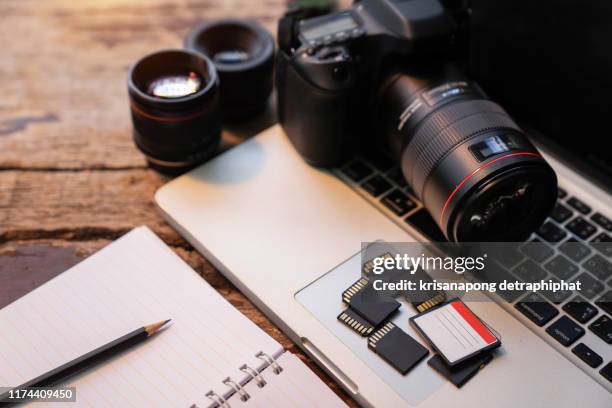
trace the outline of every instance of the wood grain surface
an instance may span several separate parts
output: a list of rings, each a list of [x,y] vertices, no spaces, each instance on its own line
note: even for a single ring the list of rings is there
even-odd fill
[[[185,34],[199,21],[230,16],[257,20],[272,32],[286,5],[284,0],[86,0],[2,0],[0,4],[0,42],[2,49],[0,56],[0,246],[0,307],[4,306],[60,273],[136,226],[145,225],[150,227],[207,281],[236,307],[286,348],[297,354],[337,393],[351,406],[358,406],[219,272],[163,221],[152,202],[155,190],[169,179],[147,168],[145,160],[132,143],[125,75],[131,63],[145,54],[159,49],[181,47]],[[270,109],[266,114],[248,123],[224,130],[223,150],[240,142],[275,122],[274,110]]]

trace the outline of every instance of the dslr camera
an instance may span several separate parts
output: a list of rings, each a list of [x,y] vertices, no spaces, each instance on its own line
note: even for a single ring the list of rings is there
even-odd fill
[[[516,123],[501,106],[489,99],[476,83],[467,79],[454,64],[462,52],[456,40],[469,24],[456,10],[447,9],[438,0],[363,0],[354,2],[353,8],[296,22],[287,17],[279,23],[279,48],[275,78],[278,95],[278,111],[281,125],[298,152],[311,165],[327,168],[340,166],[352,157],[356,149],[383,149],[399,162],[404,176],[414,192],[428,210],[448,240],[465,242],[490,241],[505,242],[522,241],[541,224],[553,208],[557,194],[557,180],[554,172]]]

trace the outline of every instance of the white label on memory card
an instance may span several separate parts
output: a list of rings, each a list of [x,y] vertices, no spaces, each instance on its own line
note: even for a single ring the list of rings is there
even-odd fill
[[[457,300],[412,319],[414,322],[441,354],[452,364],[483,349],[499,341],[494,335],[467,307],[463,302]]]

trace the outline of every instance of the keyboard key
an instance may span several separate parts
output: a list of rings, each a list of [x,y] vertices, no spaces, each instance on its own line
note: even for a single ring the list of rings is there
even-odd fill
[[[567,192],[563,189],[559,187],[558,188],[558,198],[561,199],[565,198],[567,196]]]
[[[607,313],[612,315],[612,290],[611,290],[607,292],[595,302],[595,304],[603,309]]]
[[[559,278],[565,280],[571,277],[577,273],[579,269],[579,267],[564,256],[559,254],[550,260],[545,264],[545,268]]]
[[[564,290],[558,290],[556,291],[548,290],[546,291],[541,291],[539,292],[547,298],[547,299],[556,304],[560,304],[572,295],[572,291]],[[551,278],[547,281],[555,283],[559,283],[558,279]]]
[[[537,231],[537,234],[545,240],[549,242],[557,242],[566,237],[567,233],[557,226],[550,222],[546,222],[540,226]]]
[[[591,367],[594,368],[598,367],[603,361],[602,357],[600,356],[583,343],[579,343],[579,344],[575,346],[571,351],[577,356],[584,362]]]
[[[546,272],[539,266],[531,260],[526,260],[515,268],[513,269],[514,273],[525,282],[536,282],[541,280],[546,277]]]
[[[580,262],[590,254],[591,250],[585,245],[573,239],[568,240],[559,246],[559,250],[569,257],[572,260],[576,262]]]
[[[547,323],[560,313],[554,306],[553,306],[536,293],[531,293],[515,305],[515,308],[540,327]]]
[[[387,181],[380,175],[376,175],[366,180],[366,181],[361,184],[361,187],[373,196],[377,197],[379,196],[391,188],[391,184]]]
[[[562,316],[555,322],[546,329],[546,332],[554,338],[560,343],[565,346],[568,346],[574,343],[574,342],[585,334],[585,330],[583,328],[566,316]]]
[[[491,257],[500,263],[507,268],[511,268],[515,266],[526,257],[519,251],[517,247],[508,243],[503,245],[497,246],[492,247],[489,253]]]
[[[566,225],[566,228],[580,238],[586,239],[592,235],[596,231],[596,227],[581,217],[576,217]]]
[[[516,281],[516,278],[510,274],[508,270],[498,263],[489,261],[486,268],[474,275],[480,282],[494,283],[498,284],[504,281],[512,282]],[[501,297],[508,302],[512,302],[525,293],[519,290],[501,290],[499,289],[495,292]]]
[[[341,171],[353,181],[358,182],[364,179],[368,176],[373,173],[372,169],[361,161],[356,160],[351,163],[342,169]]]
[[[595,334],[604,340],[607,344],[612,344],[612,319],[606,315],[603,315],[589,325],[589,329]]]
[[[407,183],[400,167],[393,167],[387,174],[388,178],[395,183],[398,187],[403,188],[407,186]]]
[[[608,278],[612,276],[612,263],[611,263],[598,254],[596,254],[584,263],[583,267],[594,275],[599,279],[603,281],[607,280]]]
[[[592,209],[586,204],[574,197],[572,197],[567,200],[567,204],[569,204],[569,205],[583,214],[588,214]]]
[[[563,306],[563,310],[576,320],[581,323],[586,323],[591,319],[598,314],[598,309],[590,304],[584,299],[578,296],[571,301],[567,303]]]
[[[593,243],[593,247],[600,252],[608,257],[612,257],[612,236],[604,232],[602,232],[596,236],[590,241]]]
[[[551,214],[551,217],[556,221],[560,223],[562,223],[568,219],[573,215],[573,212],[569,209],[563,205],[559,203],[557,203],[554,208]]]
[[[397,215],[402,216],[408,212],[416,207],[416,205],[407,195],[396,189],[385,196],[382,200],[383,204]]]
[[[524,291],[516,290],[503,290],[497,289],[496,293],[503,299],[507,302],[511,303],[513,302],[525,293]]]
[[[410,224],[433,242],[445,242],[447,241],[445,237],[427,210],[423,208],[415,212],[406,218],[406,222]]]
[[[521,251],[531,258],[540,263],[542,262],[554,254],[554,250],[547,244],[538,239],[535,239],[526,243],[521,247]]]
[[[587,273],[583,272],[579,276],[572,281],[575,282],[579,281],[581,284],[581,288],[579,292],[585,297],[589,299],[593,299],[597,294],[601,293],[604,289],[604,285],[600,282]]]
[[[609,219],[605,216],[599,213],[596,213],[591,216],[591,220],[592,220],[597,224],[601,226],[601,227],[609,232],[612,232],[612,220]]]
[[[600,370],[600,374],[609,381],[612,382],[612,361],[610,362]]]

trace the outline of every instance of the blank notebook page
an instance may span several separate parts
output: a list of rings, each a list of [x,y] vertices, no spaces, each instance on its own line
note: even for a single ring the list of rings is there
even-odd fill
[[[77,405],[88,407],[188,407],[194,403],[206,407],[211,401],[203,395],[209,390],[223,388],[222,380],[229,376],[240,381],[246,375],[238,369],[244,363],[259,370],[266,364],[254,356],[259,350],[277,358],[283,353],[282,347],[224,299],[145,226],[134,230],[87,259],[0,311],[0,386],[16,386],[67,362],[142,326],[171,318],[172,325],[145,342],[66,383],[65,386],[76,386]],[[66,403],[66,407],[74,407],[75,403]]]

